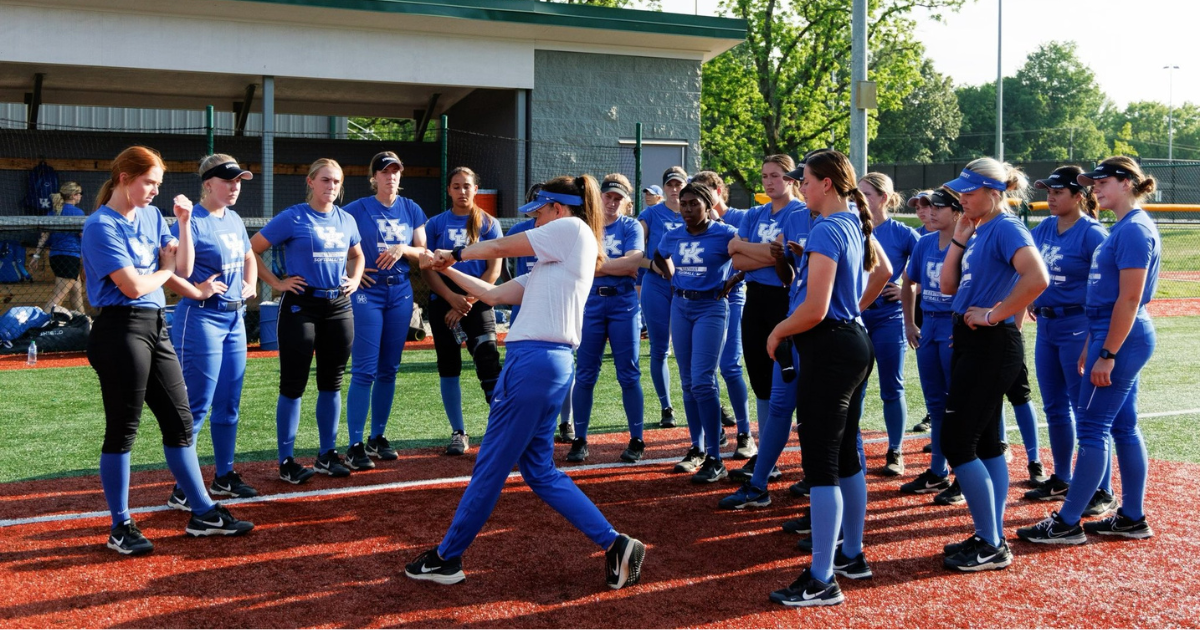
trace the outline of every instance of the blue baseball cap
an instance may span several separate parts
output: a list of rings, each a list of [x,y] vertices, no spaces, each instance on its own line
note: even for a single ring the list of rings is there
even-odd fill
[[[644,192],[648,192],[654,195],[658,196],[662,196],[663,194],[661,187],[657,185],[648,185],[641,190]]]
[[[583,206],[583,201],[580,196],[556,193],[543,190],[539,192],[536,198],[532,201],[519,207],[518,212],[522,214],[528,214],[538,210],[545,206],[555,202],[570,206]]]
[[[971,192],[985,187],[1003,192],[1007,189],[1007,184],[985,176],[969,169],[963,169],[958,178],[944,184],[945,187],[957,193],[961,194]]]

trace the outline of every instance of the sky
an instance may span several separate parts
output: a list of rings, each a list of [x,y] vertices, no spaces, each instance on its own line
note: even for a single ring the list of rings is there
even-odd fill
[[[1185,0],[1002,0],[1004,11],[1003,73],[1011,77],[1020,67],[1028,54],[1047,41],[1076,41],[1079,58],[1092,69],[1102,90],[1121,108],[1132,101],[1146,100],[1200,103],[1200,55],[1196,43],[1200,21],[1200,1]],[[970,0],[958,13],[945,14],[943,23],[931,20],[927,11],[912,15],[918,22],[917,34],[938,71],[953,78],[955,85],[978,85],[996,79],[997,0]],[[660,0],[663,11],[716,16],[718,0]],[[1172,72],[1162,68],[1168,65],[1180,67]],[[1114,25],[1122,29],[1121,33],[1113,32]],[[972,54],[961,54],[969,48]]]

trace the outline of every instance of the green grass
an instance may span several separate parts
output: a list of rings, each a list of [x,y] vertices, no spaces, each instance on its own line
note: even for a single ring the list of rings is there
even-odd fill
[[[104,422],[96,376],[90,367],[4,371],[0,373],[0,482],[96,473]],[[1200,408],[1200,392],[1195,387],[1195,376],[1200,370],[1200,316],[1157,319],[1158,349],[1141,377],[1140,412],[1162,412]],[[388,432],[397,448],[440,446],[448,440],[449,430],[440,399],[434,353],[430,351],[406,352]],[[276,456],[274,415],[278,378],[277,359],[250,360],[243,397],[238,459],[242,461],[271,460]],[[1152,457],[1177,461],[1200,462],[1200,443],[1195,433],[1200,413],[1141,420]],[[625,431],[620,393],[610,361],[606,360],[597,388],[591,430],[596,433]],[[158,430],[148,411],[131,458],[136,469],[164,467]],[[485,428],[486,406],[464,355],[464,413],[469,434],[478,438]],[[317,439],[314,412],[316,390],[310,387],[305,397],[297,452],[304,457],[315,454]],[[913,352],[907,354],[909,425],[925,414]],[[863,429],[880,431],[884,429],[876,379],[872,379],[864,415]],[[648,427],[657,426],[658,410],[648,374],[642,380],[646,395],[646,420]],[[674,360],[670,360],[674,402],[682,421],[682,405]],[[211,445],[206,428],[198,443],[202,461],[211,462]],[[1035,326],[1026,328],[1027,350],[1031,367]],[[648,365],[648,346],[643,343],[642,368]],[[338,443],[346,440],[343,420]],[[1049,444],[1043,429],[1040,444]],[[1010,434],[1014,442],[1020,441],[1015,432]],[[1035,387],[1036,406],[1041,410]]]

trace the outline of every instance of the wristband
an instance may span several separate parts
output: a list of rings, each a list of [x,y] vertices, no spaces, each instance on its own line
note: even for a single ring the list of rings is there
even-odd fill
[[[965,250],[967,246],[953,238],[951,240],[952,245],[957,245],[957,246]]]
[[[460,245],[453,248],[452,253],[453,258],[457,262],[463,262],[462,253],[465,247],[466,246]]]
[[[1115,360],[1117,354],[1109,351],[1103,348],[1099,351],[1099,359],[1106,359]]]
[[[990,327],[996,325],[990,320],[990,316],[992,312],[992,310],[988,310],[985,314],[985,323]]]

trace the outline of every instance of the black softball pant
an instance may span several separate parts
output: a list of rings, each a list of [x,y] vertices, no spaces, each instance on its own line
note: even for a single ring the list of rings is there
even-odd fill
[[[164,447],[186,447],[191,444],[193,421],[181,368],[167,333],[162,309],[126,307],[104,307],[93,324],[87,346],[87,356],[99,379],[106,421],[102,454],[123,454],[131,451],[137,433],[144,404],[149,407],[159,424]]]
[[[467,315],[460,320],[460,326],[467,337],[466,342],[467,349],[475,364],[475,370],[486,399],[490,404],[495,386],[501,370],[501,365],[497,342],[494,311],[492,306],[476,301]],[[444,299],[431,299],[429,303],[429,319],[435,347],[439,377],[460,377],[462,369],[461,345],[455,338],[453,331],[445,324],[445,317],[451,308]]]
[[[827,319],[810,330],[794,337],[799,359],[799,365],[796,382],[798,431],[803,455],[802,465],[805,479],[813,486],[839,486],[839,478],[852,476],[861,471],[857,442],[862,411],[861,397],[875,362],[874,350],[868,334],[861,324],[854,321],[845,322]]]
[[[353,315],[348,295],[331,300],[286,292],[280,300],[277,331],[280,353],[280,395],[290,398],[301,398],[306,388],[315,351],[317,385],[318,391],[339,391],[354,339]]]
[[[945,415],[941,428],[941,447],[949,465],[955,467],[977,458],[988,459],[1003,455],[999,425],[1004,397],[1017,384],[1024,367],[1024,350],[1022,336],[1014,324],[1006,323],[991,327],[980,327],[972,330],[955,314],[952,336],[952,350],[950,384]]]
[[[747,282],[746,302],[742,312],[742,323],[741,330],[744,365],[755,397],[760,400],[770,400],[774,366],[773,361],[766,351],[767,338],[777,324],[787,317],[789,299],[787,287],[779,287],[752,282]]]

